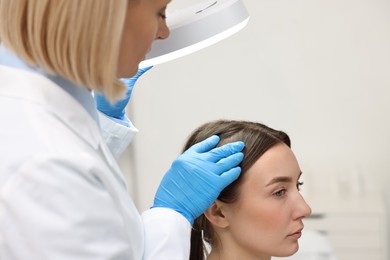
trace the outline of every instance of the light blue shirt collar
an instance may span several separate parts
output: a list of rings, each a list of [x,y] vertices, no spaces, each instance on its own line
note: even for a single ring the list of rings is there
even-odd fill
[[[98,113],[97,115],[96,105],[92,95],[88,89],[77,86],[71,82],[59,76],[53,75],[38,67],[34,67],[30,66],[12,52],[7,49],[2,45],[0,45],[0,64],[2,65],[37,73],[42,75],[49,79],[55,83],[63,89],[78,101],[87,111],[99,125]]]

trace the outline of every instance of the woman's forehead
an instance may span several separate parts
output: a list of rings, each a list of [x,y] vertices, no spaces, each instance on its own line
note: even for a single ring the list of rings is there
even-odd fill
[[[271,182],[275,178],[289,178],[293,180],[297,179],[301,173],[298,163],[293,153],[290,148],[286,145],[281,143],[276,145],[272,147],[261,156],[256,161],[246,172],[243,177],[246,179],[251,179],[255,178],[259,181],[266,185]]]

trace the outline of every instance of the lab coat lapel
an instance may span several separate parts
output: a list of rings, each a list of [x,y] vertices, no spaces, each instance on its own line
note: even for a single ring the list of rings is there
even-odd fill
[[[42,107],[48,112],[64,123],[90,145],[95,149],[97,149],[101,138],[97,125],[80,104],[60,87],[53,82],[41,75],[34,73],[8,67],[0,65],[0,74],[2,81],[2,85],[0,89],[0,94],[25,100],[39,104]]]
[[[117,180],[126,187],[126,182],[115,160],[111,154],[101,136],[98,125],[80,103],[79,103],[64,90],[53,82],[41,75],[0,65],[0,78],[3,80],[0,88],[0,95],[18,98],[37,103],[65,124],[70,129],[79,136],[94,149],[98,151],[111,169]]]

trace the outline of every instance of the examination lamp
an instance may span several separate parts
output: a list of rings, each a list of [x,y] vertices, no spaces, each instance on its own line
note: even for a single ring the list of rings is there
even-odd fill
[[[144,67],[156,65],[165,62],[181,57],[202,49],[220,41],[236,33],[246,26],[249,19],[248,13],[242,1],[240,0],[212,0],[196,4],[183,9],[172,12],[167,14],[167,24],[170,30],[170,34],[168,38],[164,40],[158,40],[153,43],[150,51],[147,55],[144,61],[141,62],[140,67]]]

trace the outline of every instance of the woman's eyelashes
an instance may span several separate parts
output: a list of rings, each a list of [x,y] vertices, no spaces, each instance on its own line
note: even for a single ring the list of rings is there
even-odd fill
[[[301,186],[305,183],[302,181],[298,181],[296,185],[298,191],[302,190],[301,189]]]
[[[163,20],[166,20],[167,18],[166,14],[164,13],[166,12],[160,12],[159,15]]]
[[[159,9],[158,15],[161,19],[166,20],[167,18],[166,11],[166,7]]]
[[[282,188],[272,194],[277,198],[282,198],[284,195],[285,197],[285,195],[287,191],[285,188]]]
[[[276,198],[280,198],[284,197],[287,193],[288,190],[286,188],[283,188],[279,189],[275,192],[273,194]],[[305,183],[301,181],[299,181],[296,183],[296,187],[299,192],[301,190],[301,186]]]

